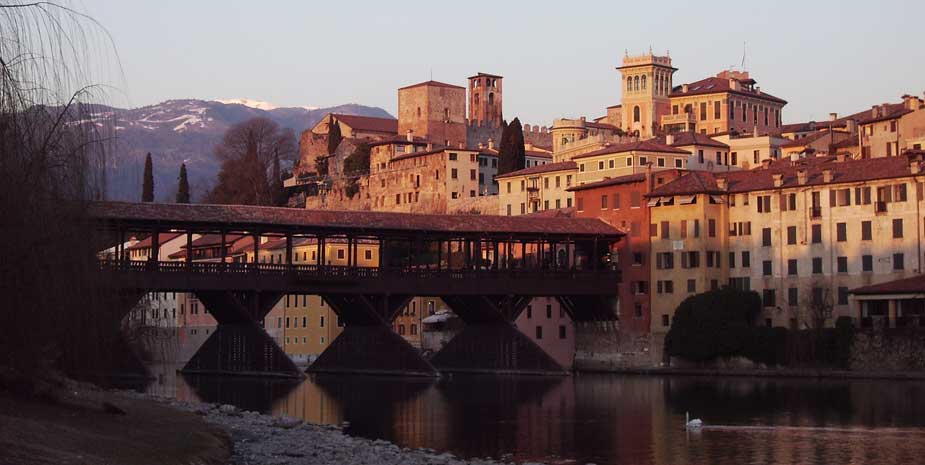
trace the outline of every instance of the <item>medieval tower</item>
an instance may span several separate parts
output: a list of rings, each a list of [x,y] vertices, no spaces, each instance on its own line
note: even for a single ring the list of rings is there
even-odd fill
[[[469,124],[479,126],[489,126],[500,128],[503,120],[502,107],[502,83],[503,77],[484,73],[479,73],[468,78],[469,84],[469,101],[468,116]]]
[[[427,81],[398,89],[398,134],[404,137],[410,130],[413,136],[423,138],[435,144],[457,147],[467,143],[466,107],[466,88],[435,81]]]
[[[672,75],[678,69],[671,67],[671,56],[654,56],[651,51],[646,54],[635,56],[624,55],[622,66],[617,68],[621,74],[622,98],[622,129],[630,133],[637,130],[640,137],[645,139],[654,136],[659,124],[660,117],[669,113],[670,109],[669,98],[672,88]]]

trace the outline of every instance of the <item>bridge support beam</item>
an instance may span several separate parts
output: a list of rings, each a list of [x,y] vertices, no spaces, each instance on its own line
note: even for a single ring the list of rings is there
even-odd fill
[[[219,325],[202,346],[183,368],[182,373],[192,373],[270,376],[271,375],[295,377],[303,376],[299,369],[259,324],[281,297],[280,293],[208,291],[195,293],[197,297],[216,319]]]
[[[392,330],[391,323],[403,307],[408,304],[412,296],[404,295],[383,295],[327,294],[321,296],[332,308],[344,324],[344,330],[307,370],[311,372],[351,373],[422,376],[438,376],[437,371],[420,353],[403,338]]]
[[[442,298],[465,323],[466,327],[432,358],[431,362],[442,372],[472,372],[553,375],[564,375],[568,372],[539,346],[515,327],[514,322],[521,312],[525,309],[531,298],[519,296],[487,297],[443,296]]]

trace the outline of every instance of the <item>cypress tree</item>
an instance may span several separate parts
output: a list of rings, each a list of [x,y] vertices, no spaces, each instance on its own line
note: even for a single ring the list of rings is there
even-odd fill
[[[515,118],[511,123],[505,126],[502,135],[499,150],[498,174],[503,174],[525,168],[526,163],[523,131],[519,118]]]
[[[342,140],[343,139],[340,128],[338,123],[334,120],[333,115],[331,115],[329,121],[328,144],[328,155],[333,154]]]
[[[189,187],[186,167],[184,162],[180,168],[178,184],[178,188],[176,200],[177,203],[190,203],[190,196]]]
[[[275,154],[271,173],[270,185],[271,193],[271,201],[274,206],[282,206],[286,203],[285,192],[279,158],[278,154]]]
[[[154,202],[154,191],[153,168],[151,153],[147,153],[144,170],[143,183],[142,202]]]

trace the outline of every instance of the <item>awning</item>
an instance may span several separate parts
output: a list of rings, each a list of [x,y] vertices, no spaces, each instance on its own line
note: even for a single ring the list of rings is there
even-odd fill
[[[690,195],[686,196],[680,196],[679,201],[678,203],[682,205],[690,204],[694,203],[695,199],[696,199],[696,195]]]
[[[724,200],[722,196],[716,195],[712,195],[710,196],[713,202],[720,204],[724,203]]]
[[[661,199],[659,198],[653,198],[649,200],[647,205],[650,207],[658,206]]]

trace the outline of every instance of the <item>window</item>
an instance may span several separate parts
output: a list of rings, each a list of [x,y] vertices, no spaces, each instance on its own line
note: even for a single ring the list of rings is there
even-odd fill
[[[667,314],[663,314],[661,317],[662,325],[664,327],[668,327],[670,324],[670,320],[668,315]]]
[[[452,153],[452,152],[448,154],[448,157],[450,161],[456,161],[458,157],[457,153]]]
[[[689,251],[687,252],[682,252],[681,256],[682,258],[682,268],[699,268],[699,251]]]
[[[873,264],[872,255],[862,255],[862,271],[867,272],[872,272],[873,270]]]
[[[675,168],[683,168],[683,160],[679,158],[675,159]]]
[[[527,319],[531,319],[532,317],[532,305],[528,305],[526,309],[526,317]]]
[[[748,251],[742,251],[741,256],[742,256],[741,265],[744,269],[750,267],[750,252]]]
[[[674,265],[673,258],[675,253],[671,252],[661,252],[656,254],[656,269],[673,269]]]
[[[838,242],[843,242],[847,241],[847,230],[846,223],[836,223],[836,234]]]
[[[904,253],[893,253],[893,270],[895,271],[904,270]]]
[[[696,293],[696,280],[694,279],[688,279],[687,282],[687,291],[690,293]]]
[[[713,119],[720,119],[721,115],[721,102],[719,101],[715,101],[714,104],[714,114]]]
[[[798,274],[798,261],[795,259],[789,259],[787,263],[788,273],[788,275],[793,276],[799,275]]]
[[[787,226],[787,241],[788,245],[793,245],[797,243],[797,226]],[[816,226],[818,225],[813,225]]]
[[[552,317],[552,305],[548,304],[546,306],[546,313],[547,319],[551,319]]]
[[[578,197],[577,200],[577,208],[579,211],[583,211],[584,209],[584,201],[583,203],[584,198],[582,197]]]
[[[620,195],[619,193],[615,193],[613,194],[613,198],[612,205],[613,209],[620,209]]]
[[[716,223],[714,219],[708,219],[708,236],[711,237],[716,237]]]
[[[893,219],[892,224],[893,238],[903,238],[903,219]]]
[[[757,196],[757,211],[760,213],[771,213],[771,195],[765,195],[763,196]]]
[[[766,260],[762,262],[763,274],[765,276],[771,276],[773,271],[772,267],[772,263],[770,260]]]
[[[848,305],[848,300],[849,288],[845,287],[838,287],[837,292],[837,305]]]
[[[820,224],[813,224],[811,230],[811,242],[815,244],[816,243],[821,243],[822,229]]]
[[[670,222],[666,221],[662,221],[661,224],[661,238],[664,239],[670,239]]]
[[[846,256],[841,256],[837,257],[837,272],[840,273],[847,273],[848,271],[848,260]]]
[[[452,168],[451,171],[451,178],[454,179],[458,179],[458,171],[456,168]]]
[[[640,122],[641,119],[640,114],[640,107],[638,106],[634,106],[633,113],[633,122]]]
[[[813,257],[812,260],[812,273],[815,274],[822,274],[823,272],[823,262],[821,257]]]
[[[771,228],[763,228],[762,231],[762,246],[770,246],[772,245],[771,232]]]
[[[861,239],[868,241],[872,240],[872,232],[871,221],[862,221],[861,224],[862,230]]]
[[[601,196],[601,209],[607,209],[608,207],[608,197],[606,194]]]
[[[562,339],[566,339],[567,334],[566,331],[566,326],[564,325],[560,325],[559,328],[559,338]]]
[[[729,264],[729,268],[735,268],[735,252],[729,252],[728,257]]]
[[[700,105],[700,120],[706,120],[707,118],[707,103],[705,102],[701,102]]]
[[[798,288],[790,287],[788,290],[788,297],[787,302],[789,306],[799,306],[798,299]]]
[[[775,289],[764,289],[762,295],[763,305],[766,307],[772,307],[776,306]]]
[[[632,208],[636,208],[640,207],[641,200],[641,196],[639,192],[638,191],[634,191],[630,193],[630,207]]]

